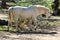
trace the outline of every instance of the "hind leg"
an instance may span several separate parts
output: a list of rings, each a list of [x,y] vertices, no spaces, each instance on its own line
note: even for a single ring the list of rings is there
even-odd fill
[[[10,29],[12,26],[12,22],[10,21],[8,21],[8,31],[10,31]]]

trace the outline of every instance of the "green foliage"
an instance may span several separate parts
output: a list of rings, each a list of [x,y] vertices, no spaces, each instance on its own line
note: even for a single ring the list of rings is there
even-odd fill
[[[0,26],[0,30],[7,30],[7,26]]]
[[[23,3],[19,2],[14,5],[24,6],[28,6],[33,4],[29,3]]]
[[[22,2],[20,1],[16,3],[16,5],[23,6],[35,5],[38,4],[39,5],[43,5],[48,7],[51,8],[51,3],[52,5],[53,0],[47,0],[45,1],[41,0],[37,0],[39,1],[35,1],[31,2],[32,1],[28,2],[30,1]]]
[[[47,7],[50,8],[51,12],[53,12],[52,9],[51,5],[54,3],[51,3],[55,0],[45,0],[47,1],[43,0],[39,0],[35,1],[28,0],[27,2],[27,0],[24,2],[20,1],[16,2],[15,6],[16,5],[23,6],[35,5],[42,5]]]

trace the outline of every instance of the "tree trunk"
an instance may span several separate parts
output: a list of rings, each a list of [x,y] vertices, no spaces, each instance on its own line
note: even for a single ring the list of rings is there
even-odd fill
[[[53,15],[59,16],[58,15],[60,16],[59,11],[60,9],[58,8],[59,6],[59,0],[54,0],[52,7],[53,11]]]

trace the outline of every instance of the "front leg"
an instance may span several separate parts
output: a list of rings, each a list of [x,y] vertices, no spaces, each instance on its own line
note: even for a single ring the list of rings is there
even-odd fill
[[[18,20],[16,18],[15,22],[16,32],[19,32],[18,25]]]
[[[34,21],[34,26],[36,27],[34,27],[36,31],[38,20],[36,18]]]

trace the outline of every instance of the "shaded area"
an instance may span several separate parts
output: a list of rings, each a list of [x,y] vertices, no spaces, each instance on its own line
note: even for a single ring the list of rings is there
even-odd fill
[[[11,2],[15,3],[15,1],[13,0],[0,0],[1,2],[1,6],[0,4],[1,8],[8,9],[8,6],[11,6],[7,4],[7,2]]]
[[[0,18],[0,26],[7,25],[8,25],[8,21],[4,20],[1,20]]]
[[[59,34],[56,32],[16,32],[9,30],[11,31],[4,30],[0,30],[1,31],[13,33],[20,34]]]
[[[18,33],[25,34],[57,34],[57,32],[20,32]]]
[[[59,5],[60,7],[60,1],[58,0],[54,0],[53,4],[51,6],[53,10],[53,14],[51,15],[56,16],[60,16],[60,10]]]

